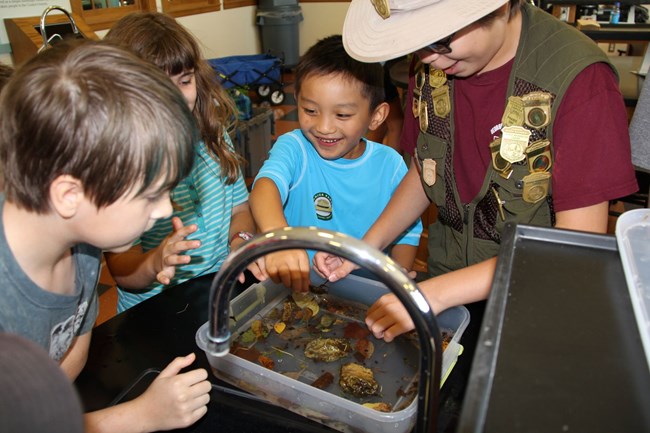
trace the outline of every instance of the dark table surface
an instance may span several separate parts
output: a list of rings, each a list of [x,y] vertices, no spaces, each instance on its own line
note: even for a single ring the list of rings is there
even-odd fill
[[[486,310],[475,359],[476,366],[471,373],[459,428],[463,432],[650,432],[650,375],[615,238],[610,236],[526,226],[509,225],[505,230],[491,294]]]
[[[77,380],[76,385],[87,411],[96,410],[138,396],[155,377],[157,373],[176,357],[195,352],[198,359],[191,368],[201,367],[211,370],[204,352],[195,343],[195,332],[208,318],[208,305],[209,291],[213,276],[208,275],[174,287],[118,315],[94,329],[87,364]],[[317,432],[330,433],[334,430],[278,407],[259,400],[222,382],[210,373],[213,389],[207,415],[192,426],[179,431],[193,432],[248,433],[270,433]],[[438,419],[439,432],[455,432],[461,409],[463,396],[477,338],[481,315],[484,304],[468,305],[472,319],[461,340],[465,349],[441,391]]]

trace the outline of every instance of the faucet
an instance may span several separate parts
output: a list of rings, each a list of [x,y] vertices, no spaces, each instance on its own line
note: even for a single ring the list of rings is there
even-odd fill
[[[441,372],[442,354],[440,331],[431,307],[413,281],[404,273],[399,265],[383,253],[359,240],[340,233],[313,227],[287,227],[268,232],[257,236],[245,244],[227,258],[213,281],[210,289],[209,308],[208,342],[206,352],[213,356],[224,356],[229,352],[231,335],[229,324],[229,303],[232,289],[236,286],[238,276],[257,258],[276,251],[287,249],[311,249],[335,254],[369,270],[395,294],[405,307],[415,325],[419,339],[421,356],[418,389],[418,414],[415,433],[428,433],[436,431],[437,427],[436,421]]]
[[[40,21],[40,30],[43,42],[43,44],[38,51],[39,53],[43,50],[50,46],[55,39],[62,39],[61,35],[57,34],[52,35],[48,40],[46,29],[46,19],[49,13],[55,10],[62,12],[67,18],[72,28],[73,34],[77,37],[83,37],[80,32],[71,14],[65,9],[59,6],[48,6],[42,13]]]

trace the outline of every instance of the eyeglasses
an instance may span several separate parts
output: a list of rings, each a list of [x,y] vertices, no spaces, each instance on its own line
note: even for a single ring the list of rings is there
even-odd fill
[[[427,46],[423,47],[423,49],[427,50],[435,54],[447,54],[452,52],[450,45],[456,33],[452,33],[452,34],[445,38],[435,42]]]

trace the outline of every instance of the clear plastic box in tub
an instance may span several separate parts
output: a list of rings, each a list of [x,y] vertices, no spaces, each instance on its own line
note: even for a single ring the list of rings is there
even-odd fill
[[[221,379],[277,405],[342,432],[405,433],[411,430],[415,424],[417,411],[416,384],[419,365],[419,352],[413,342],[400,337],[390,344],[370,336],[366,337],[374,349],[366,359],[360,359],[358,351],[337,362],[315,362],[304,355],[304,343],[298,343],[299,337],[289,343],[281,341],[272,328],[262,343],[251,343],[254,355],[245,359],[232,353],[219,358],[206,353],[214,374]],[[341,281],[327,284],[328,293],[322,297],[321,307],[308,322],[318,325],[309,325],[309,334],[318,328],[332,338],[342,337],[358,321],[357,329],[368,331],[362,321],[367,307],[388,291],[384,284],[372,280],[351,275]],[[239,344],[254,327],[252,322],[264,320],[281,312],[291,292],[283,286],[268,282],[253,285],[230,302],[232,341]],[[463,307],[454,307],[437,316],[440,329],[450,336],[443,357],[442,373],[443,381],[452,369],[462,351],[459,341],[470,319],[468,310]],[[372,370],[381,387],[376,399],[348,395],[343,392],[339,379],[343,376],[342,364],[357,361]],[[196,332],[197,345],[205,352],[207,345],[208,322]],[[377,404],[377,400],[389,404],[390,412],[381,412],[363,404]],[[323,325],[327,314],[335,315],[335,321],[323,331]],[[344,301],[344,305],[359,306],[349,310],[332,308],[338,301]],[[331,382],[322,389],[315,384],[328,374]],[[290,338],[285,334],[298,331],[289,325],[281,337]],[[264,357],[272,366],[259,361],[258,355]],[[361,317],[352,313],[348,315],[349,311],[362,312]],[[336,323],[346,330],[338,333]],[[322,284],[312,277],[314,285]],[[238,349],[232,346],[231,352]]]
[[[618,219],[616,225],[616,236],[622,263],[631,300],[648,364],[650,369],[650,209],[635,209],[623,213]]]

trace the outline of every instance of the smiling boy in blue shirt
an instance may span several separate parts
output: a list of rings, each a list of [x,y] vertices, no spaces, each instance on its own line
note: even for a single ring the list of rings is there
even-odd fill
[[[383,71],[380,64],[367,64],[354,60],[345,52],[340,35],[335,35],[321,40],[307,51],[298,64],[295,76],[295,90],[300,128],[279,137],[256,179],[250,197],[251,208],[259,230],[263,232],[286,226],[314,226],[344,233],[360,239],[381,213],[407,171],[404,161],[396,151],[388,147],[365,139],[366,131],[378,128],[386,118],[389,109],[384,97]],[[265,259],[265,270],[272,280],[298,291],[308,291],[310,264],[308,253],[299,249],[269,254]],[[408,271],[412,268],[422,229],[421,221],[416,221],[387,250],[396,261]]]

